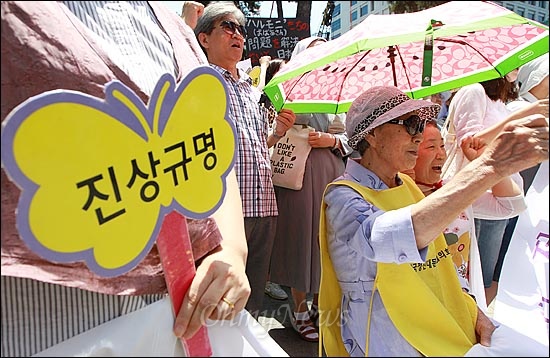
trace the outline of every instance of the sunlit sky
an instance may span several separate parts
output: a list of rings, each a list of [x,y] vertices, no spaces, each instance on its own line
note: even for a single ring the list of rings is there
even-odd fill
[[[310,27],[312,34],[317,34],[320,26],[327,1],[312,1],[312,6]],[[277,9],[274,1],[260,1],[261,4],[260,9],[260,17],[277,17]],[[296,16],[296,7],[298,5],[294,2],[283,1],[283,16],[289,18]],[[181,12],[183,1],[160,1],[163,3],[169,8],[176,12],[180,16]]]

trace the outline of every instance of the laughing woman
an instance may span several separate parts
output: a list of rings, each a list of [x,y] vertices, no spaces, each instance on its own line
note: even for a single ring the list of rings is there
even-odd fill
[[[479,307],[486,311],[485,293],[481,265],[475,232],[473,207],[469,206],[451,223],[446,227],[443,233],[458,274],[463,289],[475,297]],[[444,142],[436,121],[428,120],[423,133],[423,140],[420,144],[418,151],[418,156],[415,167],[405,173],[411,176],[426,197],[439,189],[444,183],[441,178],[443,166],[447,158]],[[496,219],[503,219],[517,215],[527,207],[520,189],[511,178],[506,178],[486,192],[474,202],[486,216]],[[462,144],[462,150],[470,161],[480,155],[486,145],[480,141],[470,137]]]

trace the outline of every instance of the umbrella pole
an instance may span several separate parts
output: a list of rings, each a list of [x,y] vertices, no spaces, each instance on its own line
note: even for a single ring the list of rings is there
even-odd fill
[[[393,46],[389,46],[388,51],[389,54],[388,57],[390,60],[391,65],[392,69],[394,86],[397,87],[397,82],[395,68],[395,59],[394,59],[396,56],[395,52],[395,48]]]

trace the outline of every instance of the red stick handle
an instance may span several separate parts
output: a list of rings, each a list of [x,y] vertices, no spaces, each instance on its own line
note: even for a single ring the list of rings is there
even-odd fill
[[[156,242],[162,263],[169,295],[171,299],[174,312],[176,317],[179,312],[185,294],[189,288],[196,272],[192,249],[187,226],[186,218],[176,211],[174,211],[165,216],[159,235]],[[202,326],[194,336],[187,340],[181,339],[184,348],[188,356],[193,357],[211,357],[212,351],[206,327]]]

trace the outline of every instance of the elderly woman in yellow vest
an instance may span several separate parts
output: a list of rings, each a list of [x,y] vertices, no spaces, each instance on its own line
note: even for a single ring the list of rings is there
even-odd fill
[[[479,308],[487,313],[487,309],[481,264],[475,229],[473,205],[468,207],[446,227],[443,233],[453,260],[462,288],[475,297]],[[401,172],[409,175],[415,182],[426,197],[443,186],[447,180],[442,180],[442,168],[447,158],[444,141],[436,120],[428,120],[423,131],[423,140],[419,145],[417,161],[413,169]],[[500,219],[516,216],[527,208],[521,188],[516,184],[512,178],[508,176],[474,201],[478,212],[489,218]],[[484,141],[468,136],[461,146],[466,158],[471,161],[481,154],[484,147]]]
[[[446,226],[478,197],[506,176],[548,158],[548,124],[542,116],[535,116],[510,123],[480,156],[470,163],[444,186],[426,198],[410,177],[400,173],[415,165],[426,119],[436,118],[440,106],[427,101],[412,100],[396,87],[371,87],[354,101],[347,115],[346,129],[351,147],[362,156],[356,160],[348,160],[345,173],[327,187],[322,205],[320,242],[321,248],[322,272],[319,300],[320,350],[324,349],[328,356],[462,356],[477,343],[489,346],[495,325],[476,305],[474,299],[462,290],[450,253],[442,233]]]

